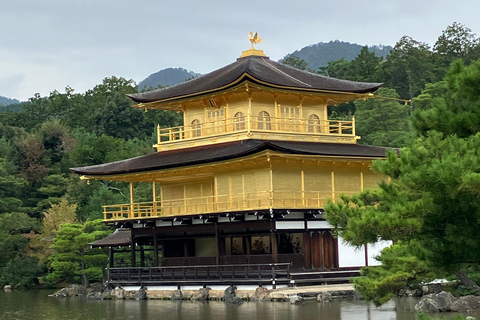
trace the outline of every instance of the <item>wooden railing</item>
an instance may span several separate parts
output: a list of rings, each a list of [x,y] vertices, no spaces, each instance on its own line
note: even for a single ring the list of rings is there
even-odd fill
[[[262,280],[270,282],[277,280],[289,281],[291,263],[273,263],[271,264],[247,264],[213,265],[179,266],[157,267],[140,267],[110,268],[106,270],[107,276],[107,280],[111,283],[157,283],[187,280],[191,282],[194,281],[227,282],[234,280],[242,281],[251,280],[255,281]]]
[[[229,195],[216,195],[200,197],[175,199],[153,202],[147,202],[128,204],[108,205],[104,206],[104,220],[117,219],[133,219],[166,216],[201,214],[251,210],[274,209],[316,209],[323,208],[329,199],[337,200],[341,194],[351,195],[355,192],[297,192],[271,192],[253,193]]]
[[[216,136],[238,132],[262,132],[266,133],[270,132],[283,133],[295,133],[305,135],[332,135],[355,136],[355,123],[354,118],[350,121],[326,120],[317,120],[297,118],[290,118],[270,117],[259,120],[257,116],[245,116],[241,118],[230,118],[202,123],[198,123],[169,128],[157,128],[157,143],[159,144],[181,140],[198,139],[204,137]]]

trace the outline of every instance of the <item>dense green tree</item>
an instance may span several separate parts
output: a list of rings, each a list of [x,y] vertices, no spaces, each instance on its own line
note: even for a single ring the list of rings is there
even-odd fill
[[[351,61],[350,65],[347,79],[356,81],[369,82],[374,82],[378,81],[377,71],[384,57],[377,57],[374,52],[370,52],[367,46],[365,46],[354,60]]]
[[[106,264],[108,260],[107,255],[103,249],[91,249],[89,243],[93,242],[110,234],[111,230],[100,220],[88,221],[83,224],[75,223],[65,224],[60,227],[54,239],[54,243],[51,247],[54,253],[50,260],[49,267],[51,271],[47,278],[51,281],[58,282],[77,282],[81,281],[84,286],[88,287],[91,281],[101,281],[103,273],[103,268]]]
[[[409,253],[422,261],[437,273],[455,274],[464,284],[479,288],[465,276],[463,269],[466,265],[480,265],[480,241],[474,236],[480,227],[480,133],[474,131],[470,121],[464,121],[463,108],[477,101],[479,93],[475,85],[480,77],[480,72],[475,72],[457,63],[446,77],[448,83],[458,84],[449,87],[451,99],[446,96],[444,105],[433,105],[419,113],[439,114],[456,109],[460,120],[450,113],[444,114],[440,117],[424,116],[416,118],[416,128],[431,128],[440,130],[424,130],[420,136],[399,152],[391,152],[385,161],[374,162],[374,169],[390,179],[379,185],[379,190],[365,192],[362,196],[344,197],[342,202],[329,204],[326,208],[328,221],[335,226],[337,233],[350,243],[357,246],[382,240],[389,240],[407,246]],[[365,278],[363,290],[369,290],[376,300],[381,302],[388,297],[388,293],[377,290],[374,282],[369,283]],[[396,269],[391,269],[390,277],[398,276]],[[477,62],[470,67],[476,70]],[[467,111],[470,116],[476,115],[471,111]],[[441,118],[450,118],[445,123]]]
[[[395,89],[401,99],[412,99],[416,96],[421,93],[426,83],[431,83],[437,80],[433,71],[433,55],[427,44],[419,42],[408,36],[404,36],[398,41],[385,62],[380,65],[377,77],[383,80],[386,86]]]
[[[350,74],[351,62],[346,60],[343,58],[333,61],[329,61],[325,67],[319,67],[318,73],[322,75],[334,78],[341,79],[347,79]]]
[[[25,235],[33,231],[38,231],[39,227],[39,222],[35,219],[30,217],[24,213],[5,213],[0,215],[0,252],[2,253],[0,256],[0,268],[5,267],[10,260],[20,257],[26,254],[27,247],[29,240]]]
[[[424,135],[431,130],[435,130],[446,135],[455,134],[460,137],[467,137],[480,131],[480,60],[475,61],[470,66],[465,66],[461,60],[457,60],[452,65],[449,72],[445,77],[445,81],[438,84],[429,86],[427,90],[418,98],[421,108],[414,115],[414,119],[413,124],[418,133]]]
[[[282,61],[283,64],[288,65],[301,70],[306,70],[308,66],[308,63],[304,60],[294,55],[287,55]]]
[[[459,23],[455,22],[451,25],[447,26],[447,27],[438,38],[433,48],[439,68],[443,70],[447,70],[452,61],[456,59],[462,59],[468,63],[479,58],[476,48],[480,45],[479,40],[476,35],[471,29]]]
[[[398,147],[404,146],[406,141],[410,137],[409,114],[409,107],[397,101],[380,98],[367,99],[369,100],[355,102],[356,108],[355,116],[357,132],[361,137],[360,143],[365,144],[381,146]],[[389,98],[399,98],[394,89],[380,88],[375,94],[382,97]]]
[[[23,256],[18,258],[10,260],[4,268],[0,275],[0,284],[6,285],[8,284],[12,286],[13,288],[28,289],[32,288],[34,285],[38,284],[38,277],[42,275],[44,271],[37,258],[28,256]]]

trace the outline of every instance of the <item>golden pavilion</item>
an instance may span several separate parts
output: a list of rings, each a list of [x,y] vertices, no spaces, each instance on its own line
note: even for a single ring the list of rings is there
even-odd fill
[[[327,282],[336,279],[329,276],[371,264],[379,248],[370,247],[354,250],[332,236],[331,227],[323,218],[323,208],[329,199],[336,200],[343,194],[348,195],[376,186],[383,177],[372,172],[370,167],[373,160],[385,157],[386,148],[357,144],[354,119],[347,121],[332,120],[327,117],[327,106],[370,97],[382,84],[347,81],[326,77],[296,69],[271,60],[252,45],[235,62],[196,79],[169,88],[129,95],[138,108],[149,110],[169,110],[183,113],[183,126],[171,128],[158,128],[156,153],[116,162],[71,169],[83,178],[126,182],[130,184],[130,203],[104,206],[104,220],[116,228],[114,234],[91,245],[110,248],[109,282],[118,284],[177,285],[194,284],[198,285],[247,283],[265,285]],[[134,191],[137,184],[151,184],[151,202],[134,202]],[[130,258],[127,265],[119,263],[114,254],[127,251]]]

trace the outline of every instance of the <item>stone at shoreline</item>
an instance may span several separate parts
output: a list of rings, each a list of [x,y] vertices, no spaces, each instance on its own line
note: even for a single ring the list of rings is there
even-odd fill
[[[258,289],[257,287],[253,296],[252,296],[250,300],[253,301],[271,301],[271,297],[269,296],[270,292],[271,291],[264,287],[258,287]]]
[[[415,309],[417,311],[423,311],[428,313],[431,312],[441,312],[450,311],[450,307],[452,303],[456,301],[456,298],[452,294],[448,292],[443,291],[437,294],[434,293],[423,296],[420,301],[416,304]]]
[[[136,300],[145,300],[147,299],[147,295],[146,291],[144,287],[141,287],[139,290],[134,292],[133,295],[133,299]]]
[[[242,298],[237,297],[235,291],[236,291],[236,287],[235,286],[231,286],[227,288],[226,288],[224,292],[224,301],[227,303],[237,304],[241,304],[245,302],[241,299]]]
[[[317,302],[331,302],[332,300],[332,294],[329,292],[324,292],[317,295]]]
[[[462,312],[475,311],[480,309],[480,298],[479,296],[467,295],[469,296],[464,296],[459,298],[450,305],[450,310],[454,312]]]
[[[209,293],[211,289],[211,288],[206,287],[208,288],[201,288],[197,291],[193,293],[190,299],[194,301],[204,301],[209,299]]]
[[[306,300],[301,296],[297,295],[293,295],[289,297],[289,300],[290,304],[299,304],[304,302]]]
[[[11,291],[12,290],[12,286],[10,285],[5,285],[3,289],[5,290],[3,291]]]
[[[171,300],[181,300],[183,299],[183,295],[181,290],[173,290],[171,296]]]

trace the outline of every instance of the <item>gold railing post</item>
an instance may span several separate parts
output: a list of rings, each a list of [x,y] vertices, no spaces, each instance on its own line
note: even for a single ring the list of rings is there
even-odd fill
[[[157,207],[157,194],[156,181],[153,181],[152,184],[153,207],[153,211],[152,216],[158,216]]]
[[[355,137],[356,134],[355,121],[355,116],[353,116],[352,119],[352,133]]]
[[[129,218],[133,218],[134,216],[134,183],[132,182],[130,182],[130,207]]]
[[[161,142],[161,128],[159,124],[157,126],[157,144],[160,144]]]

